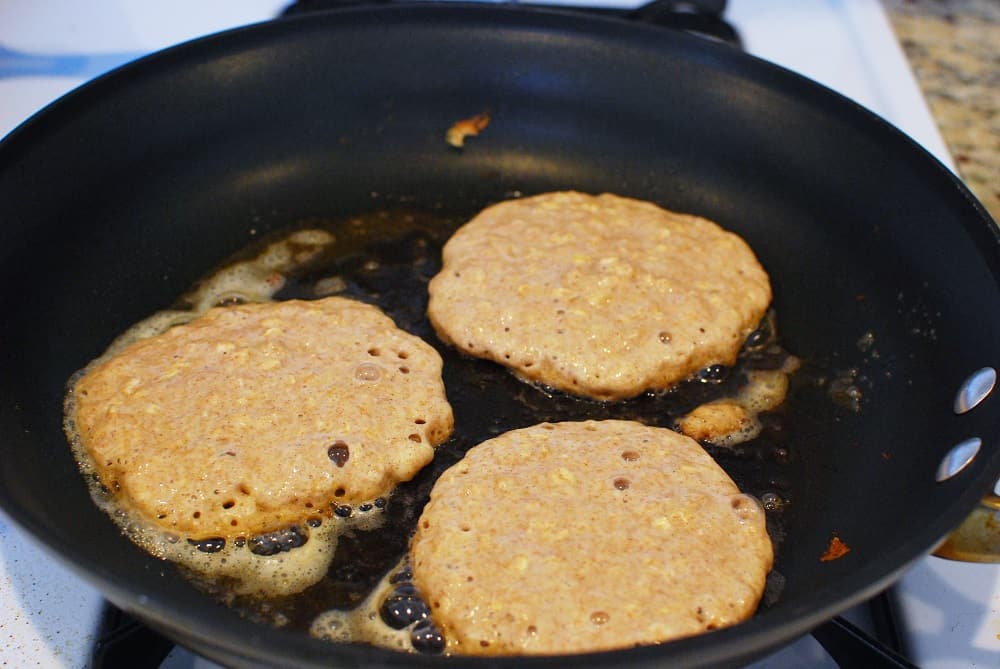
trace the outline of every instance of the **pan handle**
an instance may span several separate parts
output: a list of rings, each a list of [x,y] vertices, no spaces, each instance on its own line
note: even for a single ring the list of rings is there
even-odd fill
[[[987,493],[976,508],[959,527],[949,534],[932,554],[942,558],[968,562],[987,563],[1000,563],[1000,481],[995,485],[993,493]],[[956,415],[963,415],[980,407],[993,391],[997,384],[998,376],[997,370],[992,367],[983,367],[970,374],[960,385],[953,404],[953,410]],[[940,482],[958,474],[975,458],[981,447],[982,439],[970,438],[954,446],[943,459],[936,473],[936,478]]]
[[[988,494],[982,500],[978,506],[957,529],[953,531],[935,551],[934,555],[947,559],[969,562],[990,563],[1000,563],[1000,495]]]

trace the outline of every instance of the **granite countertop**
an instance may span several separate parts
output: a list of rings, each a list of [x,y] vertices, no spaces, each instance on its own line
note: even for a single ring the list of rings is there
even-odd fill
[[[961,176],[996,221],[1000,222],[1000,3],[995,0],[882,0],[891,21]]]

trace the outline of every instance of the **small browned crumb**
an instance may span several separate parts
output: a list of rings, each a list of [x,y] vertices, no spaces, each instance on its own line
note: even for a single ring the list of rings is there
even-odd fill
[[[466,136],[476,136],[487,127],[490,121],[490,115],[484,112],[469,118],[463,119],[454,123],[448,130],[446,136],[446,140],[449,145],[456,148],[463,148]]]
[[[678,425],[684,434],[696,440],[713,442],[727,435],[741,431],[749,425],[750,419],[744,407],[734,403],[726,402],[713,402],[698,407],[682,419]]]
[[[820,558],[821,562],[831,561],[842,557],[852,550],[846,543],[844,543],[835,533],[831,539],[828,548]]]

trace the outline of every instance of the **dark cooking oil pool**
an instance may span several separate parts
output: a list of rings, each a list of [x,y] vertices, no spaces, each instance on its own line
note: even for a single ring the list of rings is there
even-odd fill
[[[265,599],[233,594],[225,579],[192,578],[201,587],[250,618],[306,632],[324,615],[365,605],[395,628],[409,611],[420,610],[419,596],[407,589],[405,558],[409,539],[436,478],[471,447],[500,433],[542,422],[616,419],[635,420],[648,425],[673,428],[678,419],[704,403],[737,395],[756,371],[782,369],[791,357],[777,343],[773,313],[748,340],[735,368],[714,367],[667,392],[649,393],[623,402],[602,402],[577,398],[524,383],[496,363],[464,357],[438,341],[426,317],[428,281],[439,271],[441,246],[466,219],[413,210],[390,210],[337,220],[313,219],[254,243],[208,274],[197,288],[180,299],[173,313],[196,313],[210,306],[265,299],[315,299],[337,294],[379,306],[403,329],[424,339],[437,349],[444,361],[444,382],[455,417],[454,436],[438,447],[433,461],[411,481],[398,487],[390,496],[356,508],[338,506],[289,532],[239,539],[232,548],[262,554],[296,549],[318,526],[376,514],[380,522],[345,526],[326,576],[300,594]],[[789,403],[760,415],[760,433],[750,441],[730,447],[706,447],[741,489],[763,502],[778,561],[760,606],[770,606],[781,596],[780,548],[785,532],[782,516],[796,492],[787,467],[796,457],[782,427],[803,371],[793,376]],[[407,620],[416,648],[433,652],[441,649],[420,620]],[[207,553],[221,547],[208,543],[198,548]],[[403,613],[392,607],[405,599]],[[374,589],[383,600],[371,602]]]

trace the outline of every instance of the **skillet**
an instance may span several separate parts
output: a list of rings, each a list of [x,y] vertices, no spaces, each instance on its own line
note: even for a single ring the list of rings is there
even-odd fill
[[[858,106],[797,76],[724,47],[639,26],[550,12],[459,6],[346,11],[279,21],[197,41],[133,63],[67,96],[11,134],[0,146],[1,307],[0,502],[9,516],[121,607],[209,657],[238,666],[562,665],[560,658],[490,661],[400,655],[363,646],[336,646],[251,622],[212,601],[165,564],[135,549],[92,504],[60,431],[64,382],[129,325],[170,303],[208,269],[258,236],[309,217],[336,216],[402,204],[463,215],[513,194],[567,188],[640,197],[711,218],[746,238],[772,276],[781,343],[820,372],[799,387],[781,437],[789,455],[778,480],[756,480],[753,493],[775,486],[787,492],[777,566],[786,583],[777,600],[743,625],[667,645],[577,657],[580,666],[743,664],[881,590],[964,518],[1000,474],[997,398],[962,416],[951,411],[957,388],[975,369],[998,365],[1000,334],[1000,244],[994,223],[960,183],[913,142]],[[979,456],[953,479],[934,482],[939,462],[952,446],[973,436],[983,441]],[[442,140],[451,122],[487,110],[492,124],[459,153]],[[833,401],[821,377],[851,370],[864,398],[857,413]],[[852,550],[838,560],[820,561],[834,534]]]

